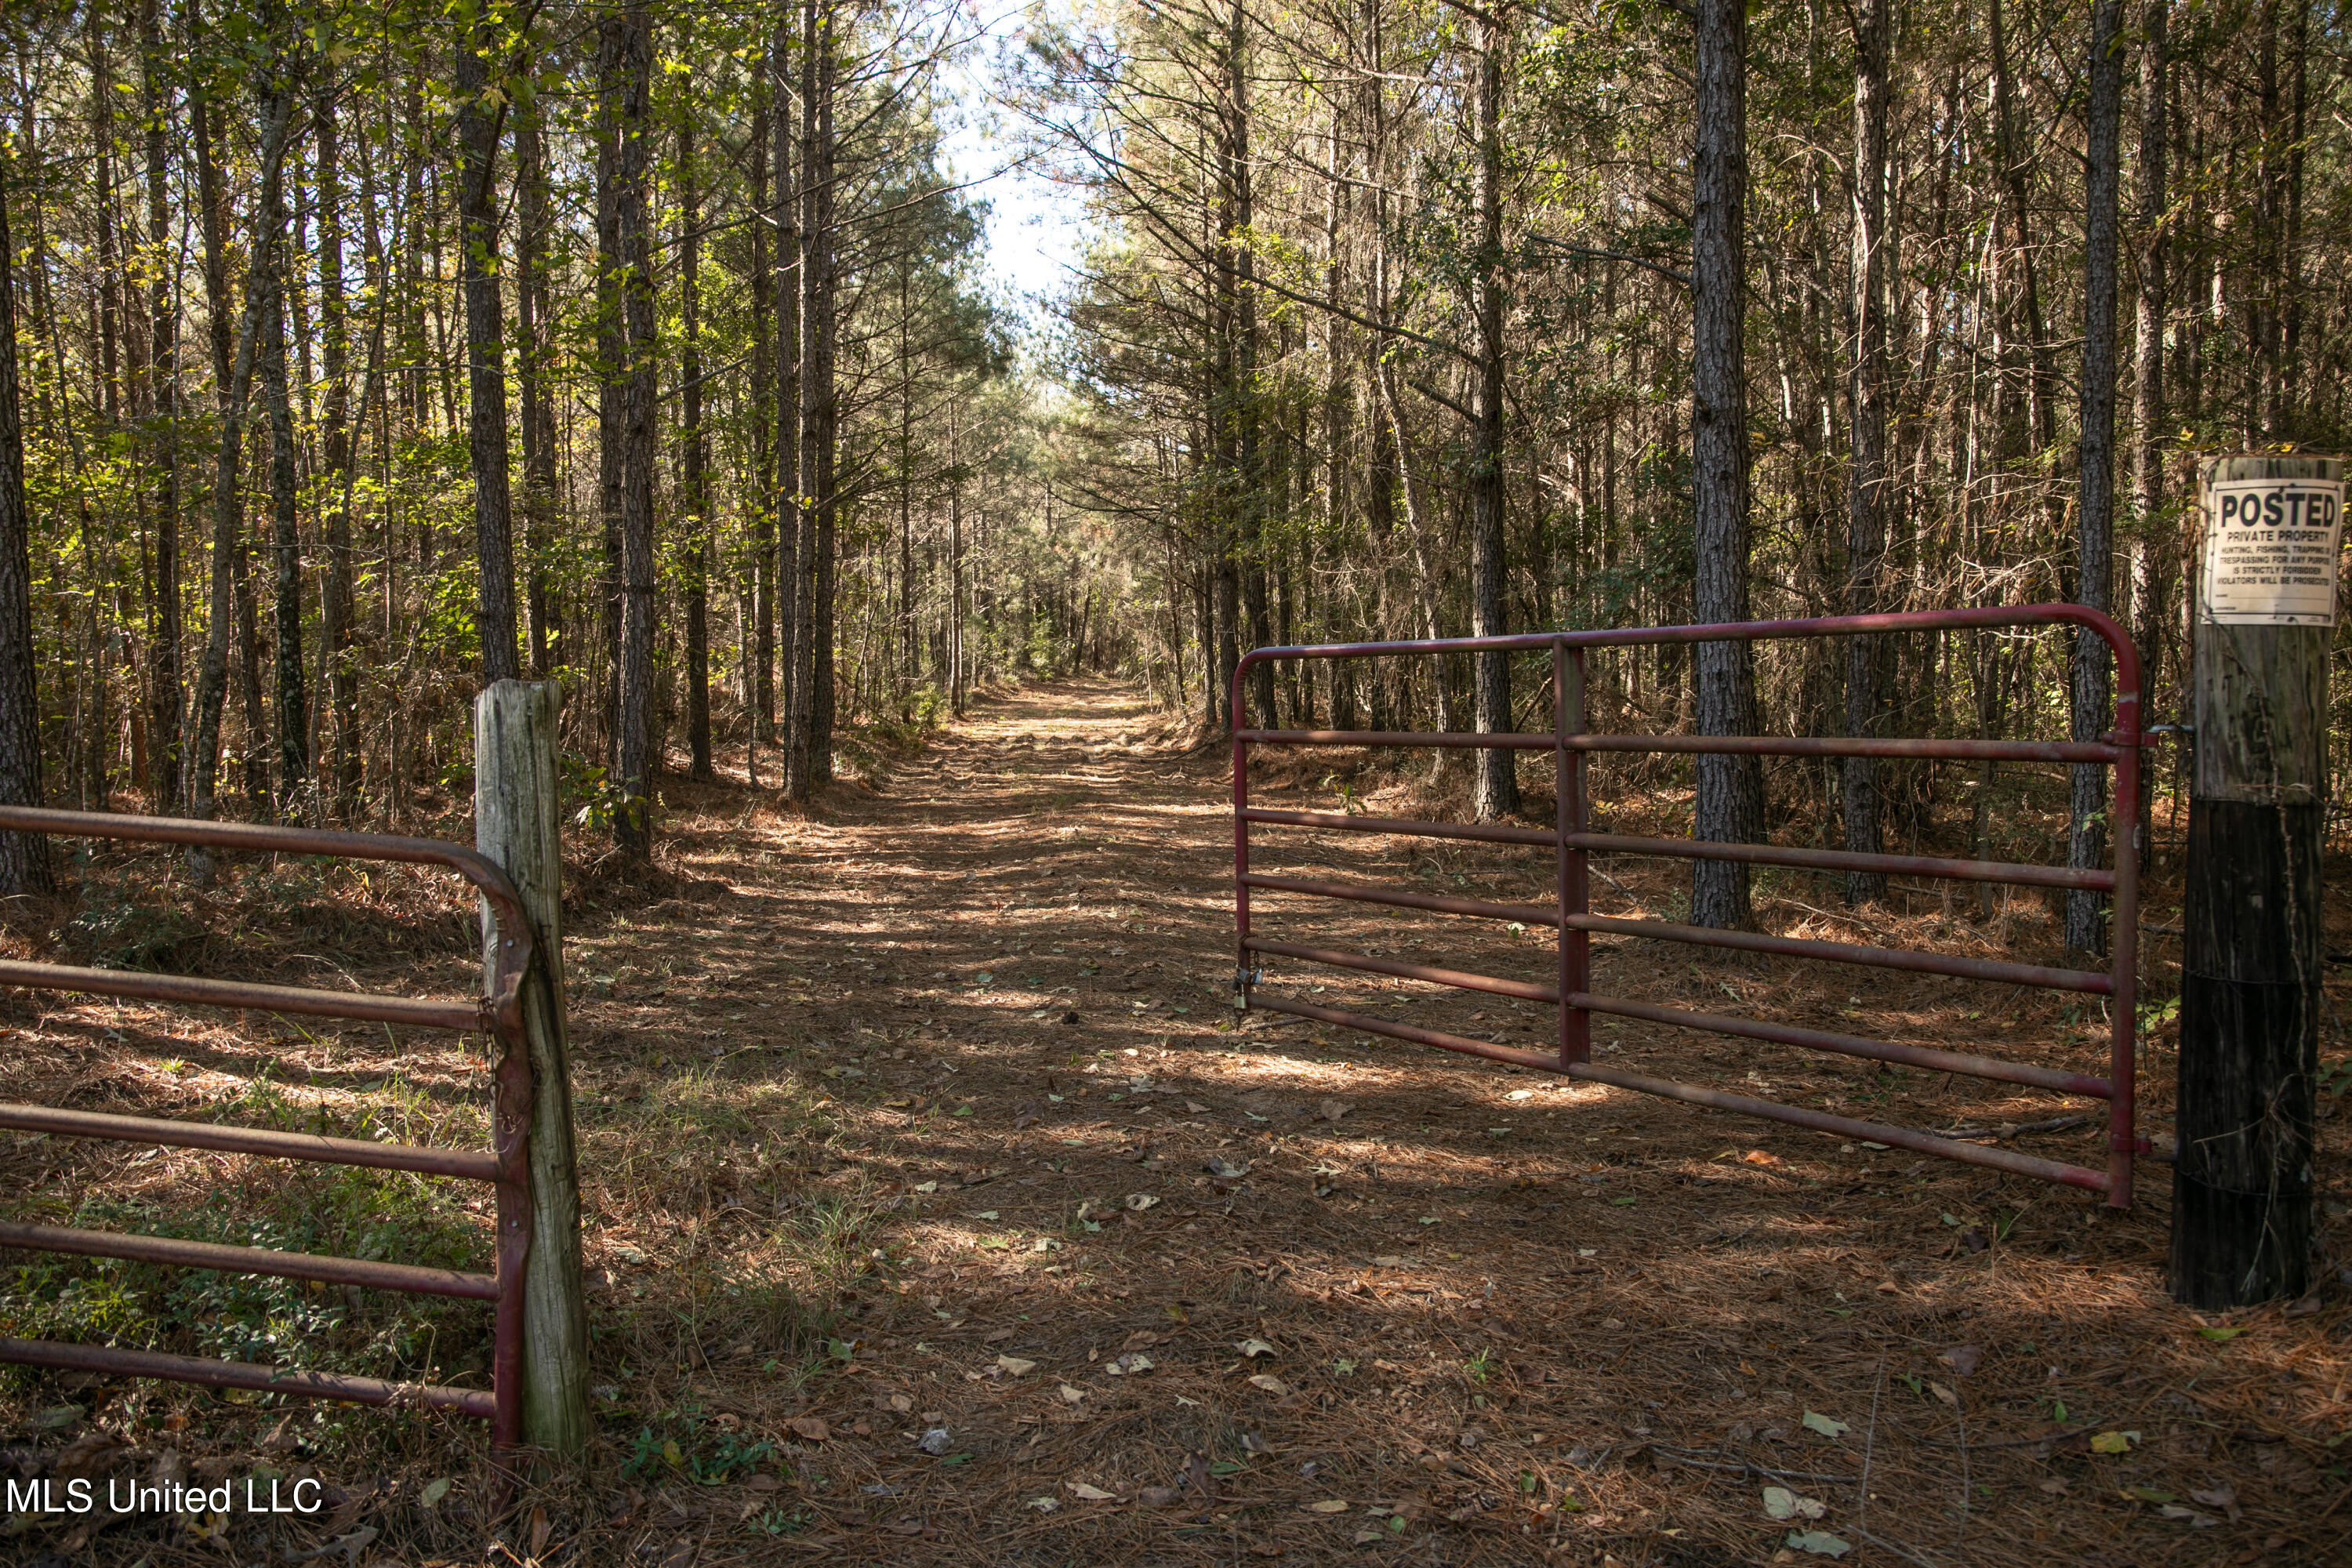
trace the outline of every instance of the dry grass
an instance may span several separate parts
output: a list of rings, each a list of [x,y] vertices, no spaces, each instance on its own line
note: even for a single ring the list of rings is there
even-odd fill
[[[803,818],[728,786],[664,786],[675,816],[656,883],[587,875],[568,944],[603,1441],[583,1478],[528,1499],[491,1560],[567,1563],[1293,1563],[1728,1564],[1773,1561],[1792,1526],[1766,1517],[1764,1487],[1818,1500],[1853,1564],[2329,1563],[2352,1541],[2343,1437],[2352,1312],[2334,1283],[2316,1310],[2200,1320],[2165,1300],[2163,1168],[2145,1164],[2138,1208],[2113,1216],[2084,1194],[1255,1014],[1234,1026],[1223,757],[1099,685],[1018,693]],[[154,1111],[289,1115],[455,1142],[478,1139],[479,1061],[443,1042],[9,996],[9,1097]],[[334,1531],[382,1562],[479,1560],[479,1435],[406,1415],[239,1406],[189,1391],[16,1379],[0,1407],[26,1451],[110,1436],[126,1468],[175,1447],[197,1467],[314,1468],[345,1498]],[[2102,1060],[2099,1012],[1988,987],[1602,942],[1596,982],[1620,994],[2055,1063]],[[2037,1095],[1632,1024],[1597,1029],[1607,1062],[1916,1126],[2032,1124],[2070,1108]],[[464,978],[462,908],[407,885],[383,908],[208,910],[206,964],[417,989]],[[0,1173],[20,1212],[54,1193],[299,1213],[311,1190],[242,1162],[10,1141]],[[2053,958],[2049,910],[2027,899],[1982,921],[1934,898],[1852,913],[1826,883],[1794,874],[1758,884],[1773,930]],[[1507,899],[1544,895],[1549,860],[1423,842],[1272,836],[1260,862]],[[1541,935],[1268,899],[1260,930],[1533,977],[1551,963]],[[1538,1045],[1549,1012],[1360,975],[1278,973],[1332,1005]],[[165,1564],[260,1561],[270,1528],[242,1525],[234,1553],[159,1525],[126,1523],[68,1550],[71,1526],[19,1537],[26,1557]],[[1337,809],[1342,782],[1380,814],[1431,810],[1459,786],[1416,773],[1328,781],[1345,758],[1298,756],[1258,783],[1260,799]],[[1673,832],[1688,799],[1670,773],[1602,783],[1611,826]],[[1675,915],[1680,868],[1634,862],[1598,904]],[[2095,1162],[2096,1126],[2014,1136],[2033,1152]],[[2323,1123],[2326,1200],[2346,1200],[2337,1121]],[[439,1376],[466,1374],[447,1331],[419,1352]],[[2157,1033],[2147,1112],[2167,1110],[2166,1036]],[[305,1521],[276,1544],[308,1552],[331,1535]],[[2030,789],[2005,826],[2042,832]],[[412,1222],[479,1226],[446,1203]]]

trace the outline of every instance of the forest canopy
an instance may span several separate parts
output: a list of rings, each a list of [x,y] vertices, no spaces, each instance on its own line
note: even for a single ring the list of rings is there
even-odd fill
[[[0,509],[24,564],[0,750],[8,797],[89,807],[397,824],[466,771],[468,695],[500,676],[557,677],[583,808],[641,854],[661,772],[732,770],[804,799],[831,778],[845,734],[925,724],[1003,675],[1115,667],[1212,726],[1227,725],[1229,672],[1248,646],[2074,599],[2124,619],[2151,675],[2151,717],[2179,710],[2197,453],[2347,444],[2345,15],[2302,0],[1562,5],[1452,0],[1040,5],[1018,24],[949,5],[27,0],[1,20],[0,152],[22,500]],[[1847,733],[2099,731],[2107,694],[2063,638],[1914,639],[1734,664],[1664,647],[1614,668],[1615,699],[1650,721]],[[1486,657],[1455,669],[1258,670],[1248,702],[1266,721],[1302,727],[1512,729],[1541,700],[1542,672]],[[1087,217],[1083,266],[1035,317],[988,280],[986,174],[1017,159],[1056,180]],[[1881,840],[1917,792],[1865,766],[1821,787],[1850,846]],[[1478,763],[1479,813],[1518,809],[1508,752]],[[1727,763],[1719,827],[1756,826],[1761,804]],[[942,149],[970,121],[988,167],[961,168]]]

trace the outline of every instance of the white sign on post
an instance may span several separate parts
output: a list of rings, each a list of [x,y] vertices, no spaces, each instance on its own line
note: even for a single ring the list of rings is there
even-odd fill
[[[2334,626],[2342,536],[2344,489],[2341,480],[2263,478],[2214,480],[2204,486],[2204,545],[2200,608],[2205,621],[2221,624]]]

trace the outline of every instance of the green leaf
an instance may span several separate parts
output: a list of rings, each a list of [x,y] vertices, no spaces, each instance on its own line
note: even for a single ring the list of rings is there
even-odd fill
[[[1841,1437],[1850,1429],[1848,1424],[1807,1409],[1803,1414],[1802,1425],[1805,1428],[1832,1439]]]
[[[449,1478],[439,1478],[426,1483],[420,1492],[420,1502],[428,1509],[436,1506],[448,1494],[453,1483]]]
[[[1790,1531],[1786,1538],[1785,1545],[1810,1553],[1839,1558],[1852,1550],[1851,1543],[1832,1534],[1820,1531]]]
[[[2197,1331],[2203,1338],[2215,1342],[2227,1342],[2246,1331],[2243,1327],[2201,1327]]]
[[[2090,1447],[2093,1452],[2108,1455],[2126,1455],[2142,1438],[2138,1431],[2107,1431],[2097,1434],[2091,1438]]]

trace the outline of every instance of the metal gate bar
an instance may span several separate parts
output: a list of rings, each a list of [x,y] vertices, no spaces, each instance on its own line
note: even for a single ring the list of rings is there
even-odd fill
[[[1584,759],[1592,752],[2011,761],[2103,765],[2114,771],[2110,823],[2137,823],[2141,676],[2136,649],[2112,617],[2079,605],[2058,604],[1859,616],[1252,650],[1232,675],[1237,1006],[1255,1007],[2097,1191],[2116,1209],[2130,1206],[2133,1157],[2150,1149],[2134,1127],[2137,867],[2126,827],[2110,868],[2093,868],[1591,833]],[[2095,741],[1594,734],[1584,727],[1584,658],[1588,648],[2053,626],[2072,625],[2106,643],[2116,662],[2115,727]],[[1589,908],[1588,860],[1593,853],[1712,859],[1834,871],[1874,871],[2112,894],[2111,963],[2105,973],[1596,915]],[[2110,1005],[2109,1063],[2105,1076],[1607,997],[1590,990],[1590,938],[1595,932],[1951,976],[2103,996]],[[2109,1152],[2105,1169],[2087,1168],[1905,1129],[1603,1068],[1590,1061],[1590,1017],[1593,1012],[2106,1100]],[[1247,673],[1260,661],[1535,651],[1552,651],[1555,722],[1549,734],[1249,729],[1242,726]],[[1549,830],[1252,807],[1246,765],[1251,745],[1552,751],[1559,773],[1557,826]],[[1554,852],[1558,902],[1547,907],[1417,893],[1351,882],[1259,874],[1249,868],[1252,824],[1550,847]],[[1549,986],[1253,936],[1251,889],[1552,927],[1558,934],[1558,983]],[[1266,955],[1554,1004],[1559,1021],[1557,1049],[1540,1054],[1259,992]]]
[[[0,831],[446,867],[463,876],[482,896],[495,937],[492,984],[482,998],[419,999],[29,963],[0,962],[0,985],[488,1033],[499,1043],[493,1076],[492,1148],[487,1152],[422,1147],[26,1105],[0,1105],[0,1128],[66,1137],[90,1138],[416,1173],[491,1183],[497,1202],[494,1274],[8,1222],[0,1223],[0,1246],[489,1301],[495,1304],[491,1390],[457,1389],[99,1346],[0,1337],[0,1362],[378,1405],[446,1409],[490,1422],[494,1447],[503,1452],[520,1443],[523,1264],[532,1239],[527,1146],[532,1088],[519,994],[533,960],[533,937],[512,882],[479,852],[433,839],[0,805]]]

